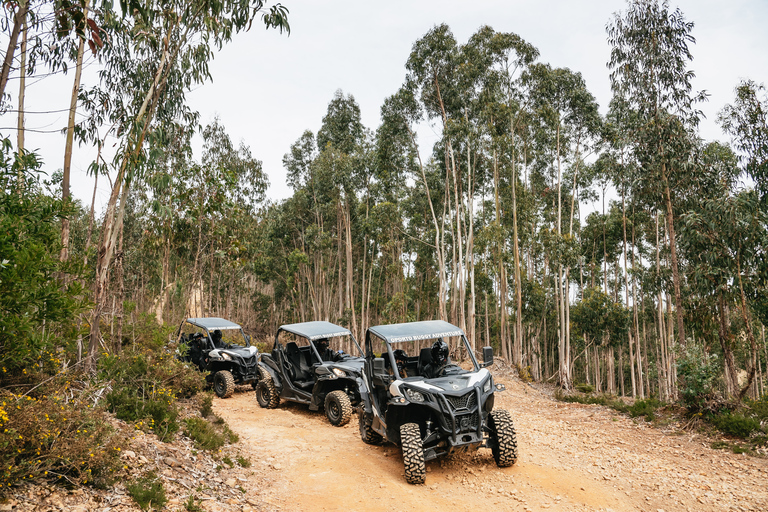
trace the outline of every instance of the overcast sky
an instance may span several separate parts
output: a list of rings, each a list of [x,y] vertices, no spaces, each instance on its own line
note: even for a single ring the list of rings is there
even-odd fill
[[[390,0],[384,3],[358,0],[282,0],[290,11],[291,36],[254,24],[249,33],[240,34],[218,54],[210,67],[214,82],[199,86],[187,96],[192,107],[200,112],[203,126],[218,116],[234,143],[244,142],[262,163],[270,181],[269,198],[277,200],[290,196],[281,159],[291,145],[307,128],[316,133],[336,89],[353,95],[360,106],[364,125],[374,131],[380,123],[379,110],[384,98],[396,92],[406,76],[404,66],[414,42],[436,24],[447,23],[461,45],[481,26],[489,25],[498,32],[514,32],[540,50],[539,61],[580,72],[604,113],[611,94],[606,64],[610,53],[605,28],[614,13],[627,9],[624,0],[477,0],[473,2],[446,0]],[[716,113],[733,99],[733,89],[742,77],[768,84],[768,0],[670,0],[671,7],[679,7],[689,21],[695,22],[692,69],[697,73],[693,88],[710,92],[709,102],[701,107],[707,117],[701,125],[701,134],[706,140],[725,139],[715,122]],[[66,126],[66,112],[48,116],[30,114],[26,127],[55,133],[27,134],[27,148],[40,150],[47,172],[62,168],[64,137],[57,130]],[[29,110],[66,109],[72,81],[70,76],[59,79],[44,79],[30,87],[26,96]],[[92,157],[85,148],[75,149],[72,179],[73,194],[89,204],[94,180],[84,173]],[[7,115],[0,119],[2,133],[9,134],[16,122]],[[109,185],[101,179],[97,202],[102,205],[108,197]]]

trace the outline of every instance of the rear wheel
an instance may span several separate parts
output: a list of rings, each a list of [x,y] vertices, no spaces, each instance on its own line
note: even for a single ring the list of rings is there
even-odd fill
[[[358,409],[359,429],[362,441],[371,445],[379,445],[382,441],[382,436],[376,432],[371,427],[371,414],[365,413],[363,409]]]
[[[343,390],[336,390],[327,394],[325,400],[325,409],[326,415],[330,423],[335,426],[342,426],[346,424],[350,421],[352,413],[352,406],[348,396]]]
[[[402,451],[406,482],[413,484],[422,484],[425,482],[426,472],[424,456],[421,435],[418,424],[412,423],[408,423],[401,426],[400,430]]]
[[[497,466],[502,467],[508,467],[514,465],[517,459],[517,451],[516,434],[510,414],[508,411],[502,409],[492,410],[489,416],[489,425],[490,429],[489,438],[489,443]]]
[[[227,398],[233,394],[235,387],[234,377],[229,370],[220,370],[214,374],[213,385],[214,390],[217,396],[221,398]]]
[[[278,407],[279,403],[279,396],[272,377],[267,374],[267,377],[260,380],[256,388],[256,395],[259,405],[263,408],[273,409]]]

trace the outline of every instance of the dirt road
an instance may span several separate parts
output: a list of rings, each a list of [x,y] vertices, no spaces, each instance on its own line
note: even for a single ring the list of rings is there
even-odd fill
[[[271,509],[285,512],[340,511],[349,512],[452,511],[683,511],[768,510],[768,460],[709,449],[709,440],[696,435],[660,431],[603,407],[561,403],[513,377],[495,372],[497,382],[504,382],[508,390],[497,395],[496,406],[511,411],[518,435],[519,458],[515,467],[498,469],[488,449],[427,463],[427,484],[415,486],[405,483],[400,452],[394,445],[370,446],[360,441],[356,416],[343,428],[332,427],[321,413],[310,413],[305,406],[284,402],[275,410],[260,409],[252,392],[238,394],[226,400],[214,400],[214,409],[239,435],[259,473],[258,496]]]

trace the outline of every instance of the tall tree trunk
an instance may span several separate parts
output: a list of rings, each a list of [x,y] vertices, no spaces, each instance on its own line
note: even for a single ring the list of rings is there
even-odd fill
[[[742,275],[740,258],[738,256],[736,259],[738,274],[739,289],[740,293],[742,318],[745,324],[748,338],[750,345],[750,362],[747,381],[739,393],[738,400],[742,400],[746,393],[751,387],[755,377],[757,365],[757,346],[755,337],[753,331],[744,289]]]
[[[22,38],[20,52],[19,83],[18,105],[17,142],[18,153],[21,154],[25,147],[25,104],[26,82],[27,52],[28,25],[26,13],[22,23]]]
[[[81,79],[84,50],[84,39],[79,37],[78,50],[76,61],[75,74],[71,96],[65,145],[65,150],[62,177],[62,201],[66,203],[70,197],[70,181],[71,163],[73,150],[75,119],[79,87]],[[70,221],[68,217],[63,217],[62,222],[61,242],[62,246],[60,256],[61,261],[68,260],[70,229]],[[83,0],[83,15],[86,20],[88,17],[88,0]]]
[[[3,96],[10,74],[16,49],[18,45],[18,38],[22,28],[26,21],[29,5],[28,0],[21,0],[18,5],[18,9],[14,16],[14,23],[9,40],[5,56],[0,73],[0,99]]]
[[[114,315],[114,320],[116,325],[115,334],[113,341],[113,350],[115,354],[120,352],[122,345],[122,339],[124,312],[123,306],[125,293],[124,268],[124,252],[123,248],[124,238],[124,231],[122,228],[120,232],[117,251],[115,256],[115,260],[116,292],[116,303]]]
[[[674,216],[671,199],[671,194],[665,171],[663,165],[664,192],[666,207],[666,217],[669,236],[670,251],[675,298],[675,304],[678,333],[678,341],[681,347],[685,346],[686,340],[684,326],[684,311],[681,294],[681,285],[676,245],[676,237],[674,227]]]

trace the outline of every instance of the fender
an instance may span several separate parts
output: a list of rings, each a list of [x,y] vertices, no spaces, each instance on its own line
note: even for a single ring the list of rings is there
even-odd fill
[[[278,374],[272,367],[268,365],[266,361],[260,361],[257,366],[264,369],[269,373],[275,384],[275,386],[278,390],[278,393],[282,388],[283,384]]]

